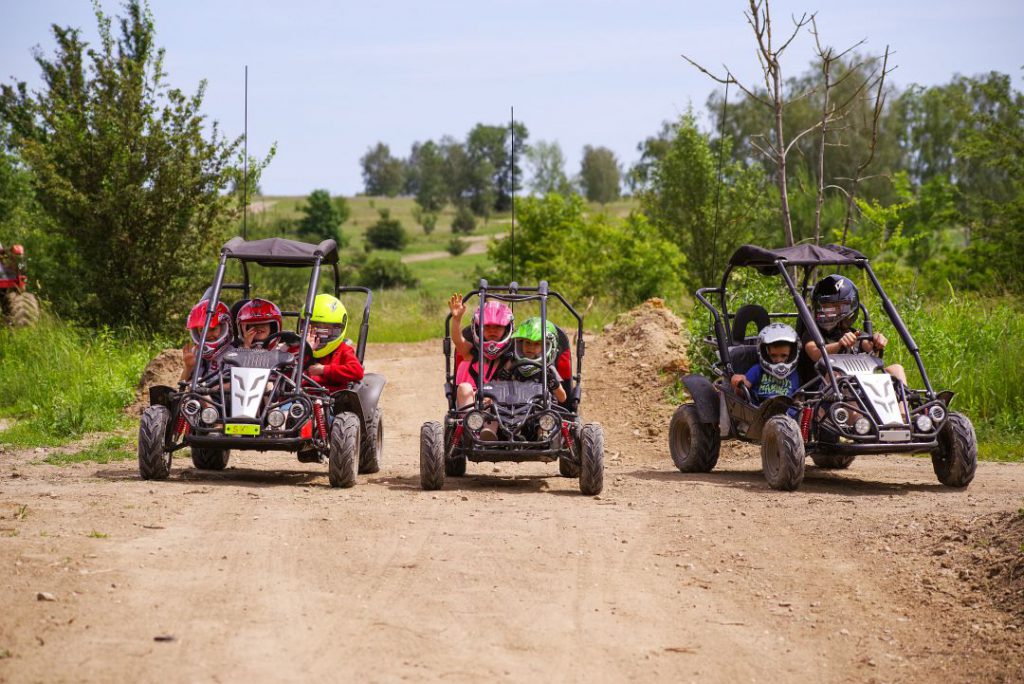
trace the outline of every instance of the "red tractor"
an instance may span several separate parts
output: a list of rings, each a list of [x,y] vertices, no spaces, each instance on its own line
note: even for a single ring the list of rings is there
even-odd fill
[[[25,252],[22,245],[16,243],[8,250],[0,242],[0,305],[7,320],[13,326],[27,326],[35,323],[39,316],[39,305],[35,295],[26,291],[28,280],[25,267]]]

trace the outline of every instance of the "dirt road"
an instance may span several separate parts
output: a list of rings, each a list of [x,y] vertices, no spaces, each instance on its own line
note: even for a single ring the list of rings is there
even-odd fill
[[[595,379],[586,398],[590,418],[606,423],[609,462],[604,494],[588,499],[552,465],[470,465],[469,476],[432,493],[418,486],[418,426],[443,411],[439,343],[370,346],[367,366],[386,375],[384,469],[347,491],[328,488],[325,466],[304,465],[285,454],[233,454],[228,471],[196,472],[186,458],[176,459],[170,481],[140,482],[134,462],[48,467],[34,451],[0,454],[0,681],[556,681],[847,682],[1024,681],[1019,577],[1005,584],[979,570],[1001,553],[996,537],[1004,525],[1015,526],[1024,491],[1024,467],[983,462],[971,487],[961,492],[939,486],[927,458],[863,457],[848,472],[824,472],[809,465],[806,481],[797,493],[774,493],[763,482],[755,449],[729,447],[711,475],[682,475],[671,466],[663,431],[634,428],[633,419],[601,399],[613,390]],[[668,424],[666,413],[646,417],[647,425]]]

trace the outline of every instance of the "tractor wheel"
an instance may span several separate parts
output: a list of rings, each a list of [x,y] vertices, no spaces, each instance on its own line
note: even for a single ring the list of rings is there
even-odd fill
[[[230,450],[226,449],[195,447],[191,447],[191,456],[194,467],[198,469],[209,470],[224,470],[228,464],[230,454]]]
[[[763,472],[770,486],[774,489],[788,491],[796,490],[804,478],[805,455],[804,446],[799,427],[793,419],[786,415],[775,415],[768,420],[763,428],[761,449]]]
[[[975,432],[971,421],[961,413],[951,412],[938,435],[938,445],[931,454],[934,472],[942,484],[952,487],[966,487],[973,479],[977,465],[977,445]]]
[[[39,306],[38,301],[32,293],[24,292],[10,292],[7,296],[7,307],[9,315],[10,323],[13,327],[24,327],[33,325],[39,320]]]
[[[171,459],[171,453],[166,451],[168,426],[170,422],[170,412],[165,406],[157,405],[146,408],[141,416],[138,441],[138,455],[140,476],[144,479],[165,479],[170,475]]]
[[[845,469],[849,467],[855,459],[855,455],[826,454],[821,453],[811,454],[812,460],[816,466],[825,469]]]
[[[358,473],[363,474],[370,474],[380,472],[380,458],[382,447],[383,433],[382,412],[381,408],[375,408],[371,424],[367,426],[366,433],[361,443]]]
[[[720,438],[718,426],[701,422],[696,406],[691,402],[678,407],[671,418],[669,434],[669,447],[672,460],[681,472],[696,472],[703,473],[710,472],[717,463],[720,450]]]
[[[330,434],[329,469],[329,482],[332,487],[350,488],[356,483],[357,467],[360,450],[360,421],[354,413],[348,412],[342,412],[335,416]]]
[[[579,473],[579,487],[582,494],[590,496],[600,494],[603,489],[604,473],[604,464],[603,460],[604,452],[603,429],[599,423],[586,423],[581,430],[581,455]]]
[[[444,432],[441,423],[437,421],[430,421],[422,424],[420,436],[420,473],[421,487],[425,490],[438,490],[443,487],[446,473],[444,447]]]

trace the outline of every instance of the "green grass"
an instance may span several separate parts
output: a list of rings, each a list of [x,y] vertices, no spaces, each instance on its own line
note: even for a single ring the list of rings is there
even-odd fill
[[[134,445],[134,440],[124,436],[112,436],[104,439],[96,445],[73,453],[56,453],[48,456],[43,462],[53,465],[66,465],[74,463],[92,462],[99,464],[105,464],[117,461],[127,460],[135,458],[136,454],[130,447]]]
[[[136,385],[146,364],[163,346],[163,341],[148,339],[130,330],[115,331],[108,329],[85,331],[44,316],[38,325],[28,328],[0,330],[0,417],[16,418],[18,423],[0,433],[0,443],[21,446],[56,446],[77,438],[88,432],[112,430],[129,423],[122,410],[134,399]]]

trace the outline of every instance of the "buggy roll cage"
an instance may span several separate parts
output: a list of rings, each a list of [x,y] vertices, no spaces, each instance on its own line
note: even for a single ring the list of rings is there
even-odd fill
[[[576,352],[576,366],[574,375],[570,378],[568,397],[574,406],[581,379],[582,359],[584,355],[583,324],[582,316],[556,291],[550,290],[547,281],[541,280],[537,287],[522,287],[516,282],[499,286],[490,286],[486,279],[480,278],[477,289],[469,291],[463,299],[464,303],[475,295],[480,299],[478,307],[482,310],[488,298],[509,303],[536,301],[540,302],[541,329],[546,332],[548,298],[555,297],[577,321]],[[451,312],[445,318],[445,335],[443,346],[446,359],[446,381],[453,391],[448,394],[450,411],[457,411],[455,391],[455,368],[453,362],[451,334]],[[477,387],[482,389],[484,385],[483,316],[479,316],[477,335],[478,358],[477,369]],[[551,394],[547,382],[548,363],[541,363],[544,409],[551,409]],[[547,335],[542,331],[542,344],[541,359],[547,359]],[[482,392],[478,391],[475,400],[478,409],[482,408]]]
[[[728,348],[732,333],[727,300],[727,281],[735,267],[755,267],[763,275],[781,275],[792,297],[797,310],[797,316],[822,353],[820,362],[824,367],[824,377],[831,385],[834,392],[839,396],[839,388],[823,338],[801,293],[806,292],[812,272],[820,266],[852,266],[865,272],[880,297],[884,311],[914,359],[924,384],[927,398],[934,400],[937,396],[932,387],[919,352],[919,348],[872,269],[868,258],[855,250],[843,246],[831,245],[824,246],[802,245],[772,250],[752,245],[742,245],[731,257],[718,287],[699,288],[695,293],[699,302],[711,312],[719,356],[728,375],[732,375],[733,371]],[[803,269],[801,290],[798,290],[790,270]],[[870,318],[862,304],[860,308],[865,317],[865,331],[870,333]],[[718,295],[720,311],[706,298],[710,295]],[[791,316],[794,314],[770,313],[769,318]]]
[[[341,286],[338,262],[338,251],[336,241],[328,238],[317,245],[281,238],[272,238],[250,241],[235,236],[222,247],[213,285],[204,299],[208,303],[206,316],[198,348],[203,349],[214,311],[215,302],[219,301],[221,291],[226,289],[241,290],[244,299],[250,299],[251,289],[248,264],[252,262],[265,267],[311,268],[310,280],[303,309],[299,312],[281,312],[285,315],[295,315],[299,320],[301,342],[307,340],[313,303],[319,284],[321,266],[329,264],[333,268],[335,297],[345,292],[359,292],[365,294],[366,298],[355,353],[362,364],[367,340],[372,293],[369,288],[358,286]],[[242,283],[223,283],[228,259],[237,260],[242,266]],[[307,344],[300,343],[292,379],[296,388],[300,387]],[[191,382],[193,388],[198,383],[201,363],[194,366]]]

